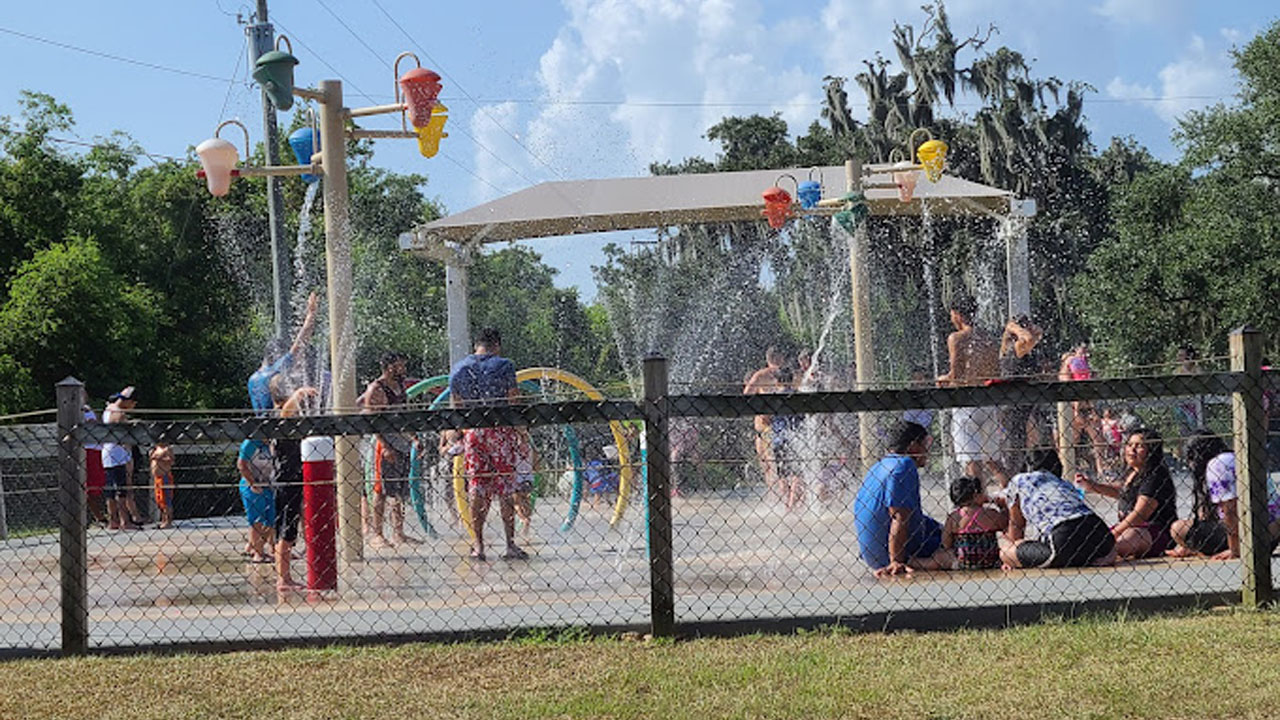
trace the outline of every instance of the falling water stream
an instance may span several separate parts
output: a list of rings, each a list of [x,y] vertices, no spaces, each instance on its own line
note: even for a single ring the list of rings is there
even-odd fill
[[[943,330],[939,325],[938,314],[940,303],[936,263],[936,245],[934,241],[932,215],[928,202],[922,196],[921,201],[921,235],[923,284],[925,285],[928,306],[929,340],[930,356],[934,378],[942,374],[941,361],[941,338]]]
[[[317,243],[312,239],[313,210],[320,186],[320,181],[308,184],[299,214],[298,229],[293,252],[293,277],[290,286],[290,305],[294,326],[291,330],[289,342],[298,331],[305,316],[309,296],[313,291],[323,295],[324,284],[324,254],[323,243]],[[327,399],[329,382],[327,343],[327,323],[325,313],[318,313],[311,341],[300,357],[295,359],[295,365],[291,372],[291,379],[297,385],[307,385],[321,389],[322,397]]]

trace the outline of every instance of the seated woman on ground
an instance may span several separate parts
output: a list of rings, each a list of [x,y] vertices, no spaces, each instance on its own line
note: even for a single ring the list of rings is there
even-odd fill
[[[987,569],[1001,566],[997,533],[1006,530],[1008,523],[1008,511],[987,506],[988,500],[981,479],[964,475],[953,481],[950,488],[950,497],[956,509],[947,517],[942,529],[942,546],[954,555],[956,569]]]
[[[1192,472],[1194,507],[1192,517],[1175,521],[1171,528],[1171,536],[1178,546],[1166,553],[1172,557],[1208,556],[1219,561],[1240,557],[1238,508],[1237,504],[1236,457],[1223,440],[1202,427],[1195,432],[1186,445],[1186,460]],[[1269,504],[1269,534],[1268,555],[1280,542],[1280,503],[1272,498]]]
[[[1113,564],[1115,560],[1115,539],[1101,518],[1087,505],[1073,486],[1061,478],[1062,466],[1057,453],[1051,449],[1038,448],[1028,452],[1027,471],[1012,478],[1006,488],[1009,522],[1007,534],[1010,543],[1001,548],[1001,558],[1007,568],[1055,567],[1078,567]],[[1039,539],[1030,541],[1024,537],[1029,524],[1037,530]]]
[[[1123,450],[1123,456],[1127,471],[1120,484],[1095,482],[1077,473],[1077,481],[1085,490],[1118,499],[1119,522],[1110,529],[1116,540],[1117,557],[1137,559],[1162,556],[1171,543],[1170,533],[1172,524],[1176,519],[1176,490],[1164,458],[1163,441],[1159,432],[1152,428],[1138,428],[1129,432]]]

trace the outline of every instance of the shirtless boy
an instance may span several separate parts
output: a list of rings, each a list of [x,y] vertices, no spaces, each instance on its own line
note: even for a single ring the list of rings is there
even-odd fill
[[[754,417],[755,447],[768,491],[785,501],[790,493],[779,483],[773,454],[771,432],[771,417],[767,415],[758,415]],[[786,357],[776,346],[769,346],[766,351],[766,366],[753,373],[748,379],[743,388],[743,395],[768,394],[779,392],[782,388],[777,375],[785,363]]]
[[[998,339],[975,325],[976,304],[971,298],[961,297],[952,303],[949,316],[956,331],[948,336],[949,372],[937,378],[937,386],[944,387],[977,386],[990,379],[999,377]],[[1002,481],[1008,476],[999,459],[1003,448],[1003,436],[997,407],[992,406],[957,408],[953,412],[953,425],[952,429],[956,459],[963,467],[965,475],[982,478],[981,470],[985,467],[993,478]]]

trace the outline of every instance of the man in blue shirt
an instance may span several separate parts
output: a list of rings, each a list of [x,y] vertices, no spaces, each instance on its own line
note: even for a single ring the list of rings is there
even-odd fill
[[[515,488],[517,459],[520,451],[519,430],[513,427],[487,427],[466,430],[464,434],[464,459],[475,542],[471,554],[474,559],[485,561],[484,524],[492,499],[498,497],[507,546],[503,557],[507,559],[525,559],[529,555],[514,542],[515,516],[512,494]],[[486,407],[504,405],[518,398],[518,392],[514,364],[508,359],[501,356],[501,337],[496,329],[486,328],[479,333],[474,353],[459,361],[452,370],[449,385],[451,402],[455,408]]]
[[[878,577],[912,573],[913,569],[938,569],[950,567],[949,553],[941,547],[941,524],[924,514],[921,506],[918,468],[925,464],[932,443],[927,429],[916,423],[902,422],[895,429],[889,453],[869,470],[857,494],[854,505],[855,522],[861,556]]]

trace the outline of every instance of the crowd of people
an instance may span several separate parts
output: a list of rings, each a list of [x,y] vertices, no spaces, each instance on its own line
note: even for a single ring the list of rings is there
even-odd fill
[[[1177,493],[1160,431],[1141,422],[1126,406],[1068,402],[1061,418],[1051,405],[1033,402],[954,408],[951,413],[952,457],[962,473],[949,487],[954,511],[940,523],[927,515],[921,505],[918,470],[932,450],[934,411],[914,408],[901,413],[902,424],[889,437],[890,452],[861,478],[853,508],[862,559],[881,576],[917,569],[1059,567],[1091,565],[1162,556],[1228,559],[1240,556],[1234,456],[1223,439],[1205,429],[1203,400],[1187,397],[1173,407],[1184,461],[1192,476],[1194,507],[1191,517],[1177,518]],[[939,387],[973,387],[1014,380],[1082,381],[1094,379],[1088,344],[1078,344],[1058,357],[1042,351],[1043,331],[1023,315],[1009,320],[998,336],[977,326],[973,300],[961,297],[948,309],[953,331],[946,340],[948,368],[932,382]],[[801,471],[802,455],[817,455],[818,448],[795,448],[801,417],[784,413],[754,417],[755,453],[768,493],[790,511],[805,501],[806,480],[830,474]],[[803,352],[794,366],[783,352],[770,347],[764,367],[748,375],[742,392],[749,395],[815,390],[820,371]],[[1114,523],[1104,523],[1086,499],[1089,492],[1115,501],[1118,512]],[[1280,499],[1271,496],[1268,505],[1271,550],[1280,540]],[[1174,374],[1198,374],[1196,357],[1188,347],[1178,351]],[[1066,480],[1058,447],[1070,452],[1076,472]],[[911,387],[930,385],[922,371],[914,372]]]
[[[482,562],[488,558],[486,523],[492,504],[497,503],[504,537],[503,560],[526,560],[529,554],[516,542],[516,517],[530,526],[534,457],[528,429],[502,426],[442,431],[439,435],[440,480],[453,477],[453,459],[461,458],[469,510],[465,523],[474,538],[469,557]],[[303,444],[300,438],[278,437],[267,440],[247,439],[240,444],[236,458],[240,498],[248,530],[242,553],[252,563],[275,564],[278,590],[300,589],[290,567],[303,519]],[[173,526],[175,455],[169,444],[156,443],[145,456],[137,446],[122,441],[86,445],[86,481],[89,516],[111,531],[140,529],[149,522],[135,500],[134,469],[149,464],[160,530]],[[361,493],[361,521],[365,541],[370,549],[421,544],[404,528],[410,481],[410,457],[414,453],[428,454],[415,433],[382,432],[371,438],[371,457],[365,492]],[[320,389],[298,381],[291,369],[312,334],[318,301],[313,294],[300,330],[287,350],[265,360],[246,382],[251,405],[256,415],[288,418],[319,410]],[[452,408],[484,408],[516,401],[518,392],[514,364],[501,355],[501,336],[495,329],[480,330],[474,350],[452,368],[448,387]],[[406,407],[406,357],[390,351],[380,358],[381,372],[357,399],[361,413],[374,413]],[[130,386],[111,396],[100,420],[87,403],[82,409],[85,423],[127,423],[137,405],[136,388]]]
[[[1071,403],[1065,426],[1036,402],[955,408],[951,415],[952,456],[963,473],[949,487],[954,510],[939,523],[921,505],[919,471],[932,449],[933,410],[906,410],[888,442],[889,452],[857,482],[848,453],[814,463],[801,432],[807,427],[830,434],[841,424],[828,418],[783,412],[754,417],[754,450],[769,495],[789,511],[802,506],[811,494],[821,501],[839,496],[838,489],[858,484],[853,510],[861,557],[879,576],[922,570],[1085,566],[1155,556],[1237,558],[1240,549],[1234,455],[1223,440],[1204,429],[1200,402],[1180,402],[1176,409],[1193,483],[1194,509],[1190,518],[1177,518],[1177,495],[1160,433],[1115,407],[1096,408],[1082,401]],[[533,451],[527,429],[502,426],[442,431],[438,437],[439,477],[452,478],[457,460],[465,479],[473,560],[487,560],[486,523],[493,502],[497,503],[503,531],[503,559],[522,560],[529,555],[516,541],[516,518],[530,522]],[[1041,352],[1042,331],[1024,316],[1009,319],[998,338],[975,325],[975,304],[962,298],[949,309],[954,330],[947,339],[948,370],[931,381],[921,370],[913,374],[912,386],[965,387],[1012,379],[1088,380],[1093,377],[1087,344],[1054,359]],[[302,519],[302,460],[301,439],[244,440],[237,455],[240,496],[249,530],[243,552],[252,562],[275,563],[279,589],[298,588],[289,568]],[[161,529],[173,525],[174,450],[159,443],[145,457],[125,443],[86,446],[90,513],[110,529],[137,529],[143,522],[128,483],[135,465],[148,462]],[[405,528],[411,457],[428,454],[412,432],[382,432],[371,438],[367,490],[361,494],[361,521],[367,545],[373,549],[421,544]],[[495,329],[481,330],[472,353],[451,368],[448,388],[454,408],[492,407],[519,400],[514,364],[501,355],[501,338]],[[311,296],[302,326],[287,350],[266,360],[246,383],[255,412],[288,418],[317,408],[320,389],[293,381],[290,369],[313,332],[317,300]],[[798,353],[795,364],[778,348],[768,348],[765,366],[745,377],[743,394],[766,395],[825,389],[829,379],[809,352]],[[358,398],[361,413],[376,413],[408,405],[406,356],[391,351],[380,358],[380,373]],[[671,423],[672,494],[679,494],[680,467],[698,454],[699,429],[690,419]],[[120,424],[136,406],[136,389],[130,386],[111,396],[101,421]],[[1091,450],[1093,464],[1066,480],[1057,448],[1066,445]],[[1088,492],[1117,501],[1116,522],[1107,525],[1085,500]],[[1280,539],[1280,500],[1268,507],[1272,548]],[[1197,373],[1193,354],[1181,351],[1176,373]],[[86,420],[97,420],[86,405]]]
[[[517,511],[529,522],[530,473],[519,472],[530,451],[527,430],[508,426],[443,431],[439,438],[440,457],[447,462],[460,455],[463,459],[470,513],[467,524],[474,538],[470,558],[487,561],[485,524],[492,504],[497,501],[505,538],[504,560],[524,560],[529,554],[516,543],[515,526]],[[254,560],[275,561],[280,590],[299,588],[290,571],[291,554],[301,520],[303,471],[300,439],[276,438],[268,443],[246,439],[240,452],[241,494],[250,531],[246,551]],[[381,432],[372,438],[369,481],[361,499],[361,522],[365,543],[372,549],[419,545],[422,541],[405,531],[406,508],[410,499],[410,462],[420,438],[408,432]],[[511,402],[518,394],[513,362],[501,356],[501,336],[488,327],[479,333],[474,352],[457,363],[451,371],[449,387],[452,408],[486,407]],[[287,368],[309,336],[314,309],[313,305],[289,353],[263,366],[249,382],[251,396],[263,377],[276,416],[291,417],[314,404],[320,392],[310,385],[291,389]],[[376,413],[408,405],[406,357],[389,351],[380,357],[380,373],[356,400],[361,413]],[[274,559],[268,551],[274,541]]]
[[[868,470],[855,498],[854,513],[861,557],[878,577],[928,570],[1003,568],[1078,567],[1154,557],[1206,557],[1223,560],[1239,557],[1240,537],[1234,454],[1220,437],[1201,428],[1187,444],[1195,501],[1191,517],[1177,518],[1176,493],[1159,431],[1141,426],[1128,431],[1123,454],[1126,471],[1117,483],[1097,482],[1077,473],[1074,484],[1064,479],[1062,465],[1055,448],[1035,448],[1027,453],[1023,473],[1001,477],[998,491],[987,497],[985,482],[969,474],[958,478],[949,487],[955,509],[942,523],[928,516],[921,505],[919,469],[926,464],[933,438],[923,425],[904,421],[894,431],[888,454]],[[1116,521],[1109,525],[1085,502],[1088,491],[1118,500]],[[1268,504],[1268,554],[1280,543],[1280,501],[1272,497]]]
[[[1062,567],[1109,564],[1126,559],[1203,556],[1219,559],[1240,557],[1235,457],[1223,440],[1202,427],[1203,409],[1199,402],[1181,402],[1176,409],[1181,432],[1188,436],[1184,455],[1191,472],[1195,503],[1191,518],[1177,519],[1177,494],[1160,432],[1106,407],[1099,417],[1090,402],[1071,402],[1066,445],[1093,449],[1094,474],[1083,469],[1067,482],[1047,412],[1033,404],[958,408],[952,416],[953,454],[965,473],[951,484],[951,498],[956,508],[942,524],[924,514],[920,503],[918,467],[923,465],[931,443],[927,422],[908,416],[895,432],[888,455],[870,469],[857,494],[855,512],[862,557],[877,575],[893,575],[917,569]],[[1056,363],[1058,381],[1092,380],[1087,344],[1078,345],[1055,362],[1035,358],[1042,332],[1023,316],[1009,321],[999,342],[974,325],[975,305],[962,299],[949,310],[954,331],[948,338],[949,371],[936,379],[940,387],[977,386],[998,378],[1049,379]],[[1088,492],[1116,500],[1116,522],[1107,525],[1085,500]],[[1269,553],[1280,543],[1280,498],[1268,499]],[[1179,352],[1177,373],[1195,374],[1194,356],[1186,349]],[[985,493],[989,484],[1000,488],[989,498]]]

